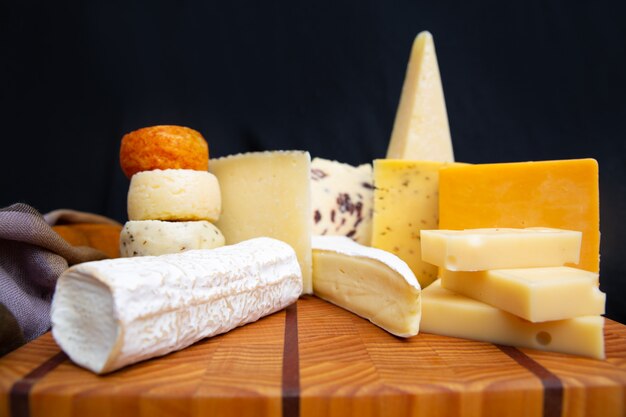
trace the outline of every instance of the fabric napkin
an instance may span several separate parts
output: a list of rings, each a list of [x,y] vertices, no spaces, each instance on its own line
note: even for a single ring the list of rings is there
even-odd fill
[[[0,356],[45,333],[50,327],[50,307],[56,282],[61,273],[70,266],[78,263],[107,258],[106,254],[93,248],[72,246],[64,240],[50,227],[58,222],[67,223],[77,222],[108,223],[116,224],[117,222],[102,216],[71,210],[56,210],[43,216],[34,208],[25,204],[19,203],[0,209]]]

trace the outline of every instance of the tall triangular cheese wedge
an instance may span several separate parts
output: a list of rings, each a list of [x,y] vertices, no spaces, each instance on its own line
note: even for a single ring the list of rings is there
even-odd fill
[[[393,159],[429,160],[431,161],[453,162],[454,158],[444,96],[432,34],[425,31],[418,34],[413,44],[412,50],[389,145],[386,158]]]

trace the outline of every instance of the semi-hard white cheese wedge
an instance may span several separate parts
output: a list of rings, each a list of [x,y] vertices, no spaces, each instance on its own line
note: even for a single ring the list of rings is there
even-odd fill
[[[51,310],[52,333],[55,340],[74,362],[96,373],[106,373],[145,359],[163,355],[186,347],[203,338],[223,333],[277,311],[296,301],[302,290],[302,276],[295,252],[288,244],[271,238],[257,238],[234,245],[208,250],[193,250],[177,254],[115,259],[78,264],[65,271],[58,280]]]
[[[176,222],[153,220],[127,221],[120,233],[120,256],[124,257],[158,255],[176,253],[196,249],[211,249],[224,246],[225,240],[220,230],[209,221],[190,221]]]
[[[453,150],[442,84],[432,35],[426,31],[418,34],[413,44],[411,53],[386,158],[395,159],[426,160],[430,161],[449,162],[454,161]]]
[[[600,291],[598,274],[575,268],[562,266],[558,267],[502,269],[472,272],[443,270],[441,282],[443,287],[509,312],[532,322],[539,322],[566,319],[575,317],[604,314],[606,295]]]
[[[537,323],[533,323],[484,303],[445,289],[441,287],[441,280],[438,280],[422,291],[422,315],[421,328],[422,332],[506,345],[586,356],[598,359],[605,359],[603,331],[604,321],[603,316],[584,316],[570,319]]]
[[[566,230],[550,228],[533,227],[520,229],[508,228],[496,228],[456,230],[421,230],[421,238],[422,260],[452,271],[474,271],[511,268],[523,268],[561,266],[567,263],[577,263],[579,259],[582,235],[579,231]]]
[[[255,237],[266,236],[281,240],[291,245],[296,252],[302,271],[304,285],[302,290],[306,294],[312,293],[311,280],[311,232],[312,228],[311,213],[310,156],[308,152],[300,151],[268,151],[239,154],[211,160],[209,170],[218,178],[222,192],[222,214],[216,225],[223,233],[227,244],[232,244]]]
[[[421,311],[420,300],[421,289],[416,277],[406,263],[396,256],[388,252],[358,244],[346,237],[334,236],[314,236],[312,240],[313,252],[313,287],[315,295],[369,320],[373,323],[396,336],[405,337],[416,335],[419,331]]]
[[[313,227],[312,231],[314,235],[331,235],[346,236],[363,245],[369,246],[371,239],[374,188],[372,174],[372,166],[368,164],[363,164],[356,167],[335,161],[319,158],[314,158],[311,163],[311,188]]]

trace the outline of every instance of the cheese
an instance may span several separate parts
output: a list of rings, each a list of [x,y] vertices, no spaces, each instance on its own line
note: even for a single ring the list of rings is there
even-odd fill
[[[603,332],[604,320],[603,316],[584,316],[571,319],[538,323],[533,323],[488,305],[442,288],[440,279],[422,291],[422,319],[420,327],[422,332],[469,339],[492,343],[586,356],[598,359],[605,359]]]
[[[582,231],[580,262],[567,265],[595,272],[599,271],[599,210],[598,165],[594,159],[569,160],[456,166],[440,171],[440,185],[439,204],[441,229],[461,229],[507,227],[513,228],[546,227]]]
[[[566,263],[578,263],[581,243],[581,232],[548,228],[528,228],[524,229],[502,228],[492,228],[490,229],[446,230],[423,230],[421,236],[422,259],[426,262],[454,271],[474,271],[507,268],[516,268],[554,266],[560,266]]]
[[[428,32],[420,32],[414,41],[403,86],[399,104],[387,153],[387,158],[394,159],[427,160],[449,162],[454,161],[453,151],[442,85],[432,35]]]
[[[438,268],[423,261],[421,255],[420,233],[422,229],[438,229],[438,184],[439,170],[448,165],[442,162],[422,161],[384,160],[374,160],[374,209],[371,246],[393,253],[407,263],[424,288],[437,278]]]
[[[203,338],[223,333],[277,311],[296,301],[302,290],[302,276],[294,251],[289,245],[274,239],[258,238],[235,245],[209,250],[193,250],[182,253],[152,257],[123,258],[78,264],[65,271],[58,280],[51,310],[52,333],[55,340],[74,362],[96,373],[106,373],[130,364],[184,348]]]
[[[219,218],[221,207],[221,197],[219,184],[215,176],[205,171],[174,169],[160,170],[156,170],[139,172],[132,176],[128,192],[127,201],[128,216],[129,220],[169,220],[173,221],[202,220],[214,221]]]
[[[209,169],[218,178],[222,191],[223,213],[216,225],[224,234],[227,244],[232,244],[255,237],[266,236],[281,240],[291,245],[296,252],[302,271],[305,295],[312,293],[311,278],[311,233],[310,156],[308,152],[294,151],[277,151],[275,152],[258,152],[234,155],[211,160]]]
[[[363,245],[370,245],[371,237],[371,226],[373,207],[373,188],[372,168],[370,164],[363,164],[357,167],[320,158],[313,158],[311,165],[311,183],[313,224],[311,232],[315,235],[333,235],[346,236]]]
[[[567,267],[547,267],[543,268],[499,269],[489,271],[463,272],[443,271],[441,283],[444,288],[486,303],[533,322],[539,322],[566,319],[583,316],[604,314],[606,296],[599,290],[598,274],[579,269]]]
[[[420,300],[420,286],[414,275],[405,262],[389,252],[361,245],[345,237],[335,236],[314,236],[312,240],[313,254],[313,287],[315,295],[369,320],[373,323],[396,336],[409,337],[418,334],[421,313]]]
[[[161,255],[171,253],[176,253],[194,249],[211,249],[224,246],[225,240],[220,230],[208,221],[175,222],[152,220],[145,220],[141,221],[127,221],[120,233],[120,256],[125,257],[153,255]]]

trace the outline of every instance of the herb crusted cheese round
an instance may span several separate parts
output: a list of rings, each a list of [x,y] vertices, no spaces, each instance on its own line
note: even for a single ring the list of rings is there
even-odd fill
[[[225,242],[224,236],[219,229],[208,221],[173,222],[154,220],[144,220],[140,221],[130,221],[126,222],[120,234],[120,256],[125,257],[155,255],[159,255],[182,252],[195,249],[211,249],[224,246]]]

